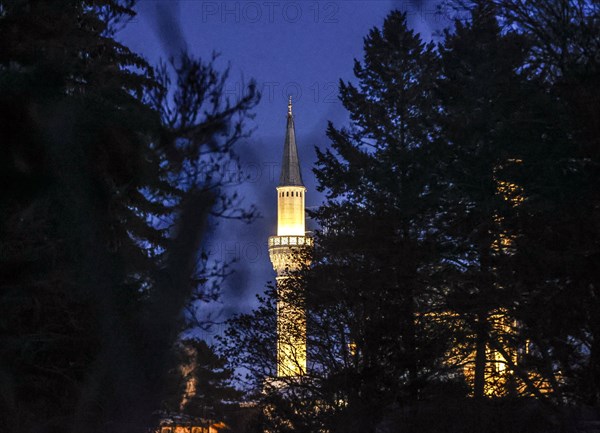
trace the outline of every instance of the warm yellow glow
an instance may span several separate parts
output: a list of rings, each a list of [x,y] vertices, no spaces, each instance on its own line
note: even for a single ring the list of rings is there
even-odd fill
[[[274,270],[277,272],[278,276],[284,276],[285,272],[297,270],[300,264],[298,261],[298,257],[294,255],[294,252],[300,248],[312,247],[313,243],[313,239],[305,236],[271,236],[268,241],[269,253]]]
[[[502,227],[504,221],[503,217],[496,215],[495,220],[499,232],[498,234],[498,238],[492,242],[492,248],[495,252],[509,254],[514,253],[514,245],[516,238],[514,234],[510,233]],[[497,192],[505,201],[509,202],[512,207],[518,207],[524,200],[524,192],[522,186],[498,179],[496,179],[496,184]],[[523,160],[517,159],[509,159],[506,164],[521,164]]]
[[[510,254],[514,254],[514,243],[516,238],[513,234],[506,230],[502,228],[504,219],[499,216],[495,216],[495,222],[499,231],[496,239],[492,243],[492,250],[498,253]]]
[[[497,190],[499,194],[503,197],[503,199],[511,203],[512,206],[517,206],[524,201],[523,191],[522,188],[518,185],[509,182],[498,180],[497,183]]]
[[[277,188],[278,204],[278,215],[277,236],[269,237],[269,253],[274,268],[277,273],[278,291],[277,314],[277,377],[292,377],[306,374],[306,322],[304,310],[294,303],[286,302],[285,284],[282,285],[283,279],[288,278],[285,274],[298,268],[298,263],[293,262],[297,259],[294,254],[299,248],[304,248],[312,245],[312,239],[305,236],[305,194],[306,188],[302,186],[281,186]]]
[[[505,355],[486,344],[486,356],[484,370],[484,393],[488,396],[505,396],[510,389],[520,395],[531,395],[532,391],[526,385],[523,379],[515,374],[510,367],[518,365],[519,359],[517,350],[511,342],[516,340],[518,323],[510,318],[505,310],[501,309],[491,313],[488,319],[492,329],[492,336],[497,342]],[[516,235],[504,227],[504,218],[497,214],[494,219],[496,224],[498,233],[497,237],[492,243],[491,247],[496,253],[510,255],[514,254]],[[514,208],[520,206],[524,200],[524,192],[521,186],[513,183],[497,179],[497,193]],[[548,381],[535,372],[527,372],[528,379],[538,391],[545,393],[551,391]],[[464,377],[473,384],[475,375],[475,352],[471,352],[464,365]],[[521,164],[522,160],[514,159],[506,162],[510,164]]]
[[[518,361],[516,352],[506,342],[516,334],[516,322],[508,317],[505,310],[499,310],[490,314],[487,319],[491,329],[490,337],[499,343],[502,348],[508,355],[509,359],[505,359],[499,351],[495,350],[487,343],[485,347],[484,374],[484,394],[489,397],[506,395],[508,391],[508,383],[515,380],[513,373],[510,368],[510,364],[516,365]],[[475,346],[470,351],[468,347],[459,345],[452,348],[448,356],[448,364],[462,365],[464,378],[473,387],[475,380],[476,354]],[[458,315],[445,312],[444,319],[459,327],[464,326]]]
[[[196,393],[197,383],[196,377],[192,374],[196,366],[194,361],[180,365],[180,370],[184,379],[186,382],[186,388],[181,400],[179,409],[182,413],[184,411],[189,401],[194,397]],[[195,349],[187,347],[185,349],[186,353],[191,360],[195,359],[194,354]]]
[[[223,422],[220,422],[205,426],[180,425],[164,426],[160,428],[159,432],[162,433],[217,433],[221,430],[227,427]]]
[[[305,236],[305,188],[300,186],[286,186],[277,188],[278,200],[278,217],[277,236]]]
[[[277,307],[277,376],[282,377],[299,376],[306,373],[306,324],[305,313],[303,309],[297,306],[286,302],[286,295],[282,293],[281,282],[285,277],[277,277],[280,292]]]
[[[522,396],[532,396],[538,393],[552,393],[551,381],[557,382],[561,380],[559,371],[550,378],[544,377],[537,371],[515,372],[522,362],[521,355],[528,352],[528,341],[523,345],[514,343],[519,341],[519,323],[511,317],[507,309],[499,308],[489,312],[484,319],[489,327],[486,339],[483,363],[483,394],[488,397],[500,397],[511,393]],[[465,381],[471,388],[471,393],[474,393],[477,347],[476,335],[472,335],[448,349],[445,361],[448,366],[462,370]],[[458,313],[451,311],[442,311],[416,315],[417,323],[421,326],[435,325],[441,322],[446,326],[456,330],[468,327],[470,323]],[[512,255],[518,236],[506,227],[506,222],[502,216],[495,215],[494,220],[497,237],[492,241],[491,248],[495,254]],[[496,179],[497,194],[515,209],[525,201],[524,189],[516,184]],[[522,160],[507,160],[507,164],[521,164]]]
[[[298,376],[306,373],[306,322],[304,309],[298,306],[297,302],[289,302],[290,288],[286,288],[285,279],[289,278],[288,273],[298,269],[300,265],[295,254],[299,248],[304,248],[312,246],[312,238],[303,236],[271,236],[269,240],[269,254],[274,268],[277,273],[278,298],[277,307],[277,377],[283,377]]]
[[[348,349],[349,353],[351,356],[355,356],[357,353],[357,344],[353,342],[349,343],[348,344]]]

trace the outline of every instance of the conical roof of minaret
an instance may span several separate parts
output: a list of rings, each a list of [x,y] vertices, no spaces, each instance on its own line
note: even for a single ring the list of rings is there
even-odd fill
[[[287,124],[281,173],[280,177],[279,186],[304,186],[302,179],[296,143],[294,123],[293,119],[291,95],[288,104]]]

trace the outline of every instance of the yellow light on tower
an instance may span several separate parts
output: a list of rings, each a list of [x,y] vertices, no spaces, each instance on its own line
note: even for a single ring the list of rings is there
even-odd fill
[[[306,189],[302,186],[281,186],[277,188],[278,196],[278,217],[277,236],[305,236],[305,193]]]
[[[277,235],[270,237],[268,242],[270,258],[277,275],[278,298],[277,305],[277,377],[289,377],[300,376],[306,373],[306,325],[305,312],[298,302],[289,302],[290,293],[286,283],[290,272],[296,270],[298,264],[294,262],[294,255],[299,249],[312,245],[312,239],[306,236],[305,227],[305,195],[306,189],[303,184],[297,151],[291,97],[288,104],[287,124],[280,180],[277,189],[278,217]]]

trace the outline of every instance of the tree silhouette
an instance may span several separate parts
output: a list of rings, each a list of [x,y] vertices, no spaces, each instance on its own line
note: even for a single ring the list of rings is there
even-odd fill
[[[224,213],[236,205],[220,190],[217,176],[210,182],[198,175],[202,169],[215,171],[214,161],[229,157],[232,145],[245,134],[243,119],[259,97],[252,82],[240,100],[231,103],[222,96],[227,73],[217,72],[211,64],[184,56],[169,67],[153,69],[143,59],[113,39],[113,25],[133,15],[129,2],[99,1],[49,1],[3,2],[0,6],[0,94],[3,195],[0,200],[1,262],[0,306],[2,313],[0,421],[7,431],[144,431],[151,422],[151,413],[159,407],[165,373],[169,365],[169,351],[183,326],[181,313],[205,273],[196,264],[204,223],[211,213]]]

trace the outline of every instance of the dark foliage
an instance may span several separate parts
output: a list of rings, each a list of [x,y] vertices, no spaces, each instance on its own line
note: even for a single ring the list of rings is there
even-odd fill
[[[112,38],[114,26],[132,16],[130,2],[102,1],[45,1],[0,2],[0,109],[2,194],[0,200],[0,422],[4,431],[47,432],[144,431],[161,399],[163,379],[169,364],[169,351],[183,326],[181,312],[194,293],[201,299],[206,271],[196,266],[203,225],[210,213],[228,213],[236,204],[219,190],[218,180],[211,184],[197,174],[212,171],[219,158],[229,158],[231,147],[244,133],[243,117],[258,99],[253,84],[239,101],[232,105],[221,96],[226,74],[215,71],[211,64],[185,56],[158,70]]]

